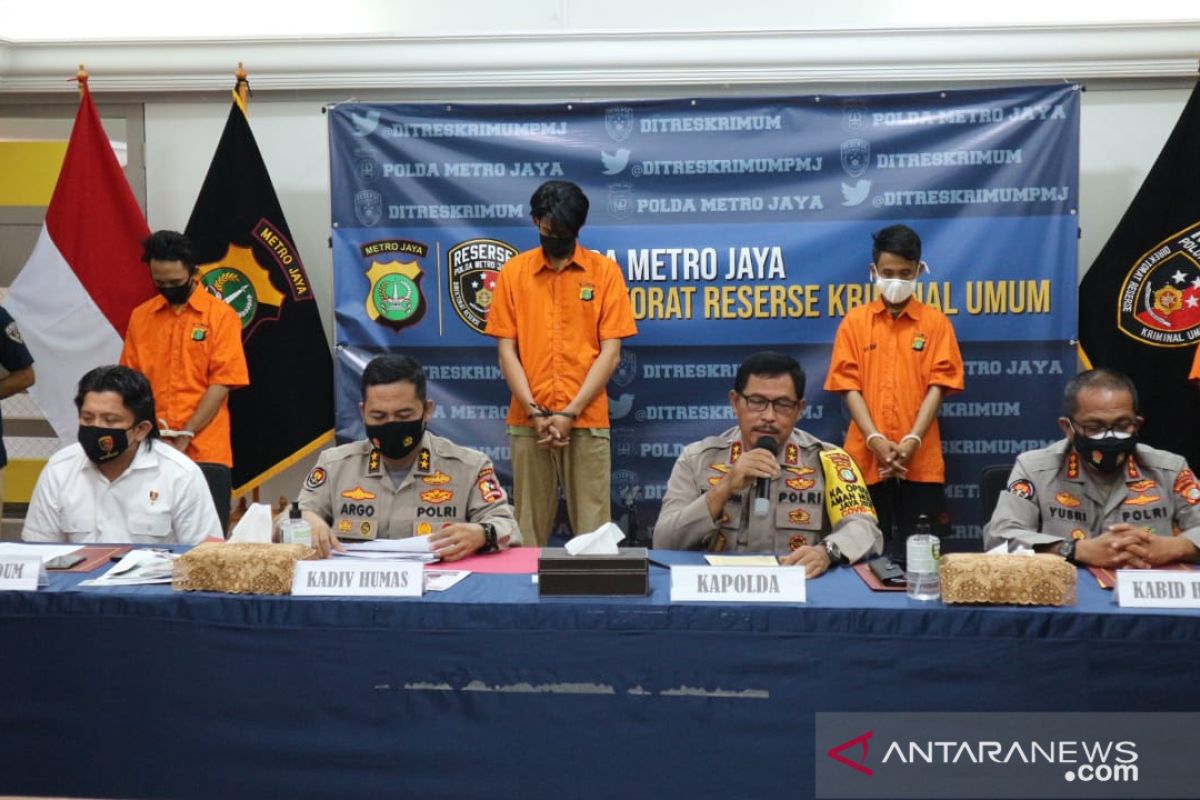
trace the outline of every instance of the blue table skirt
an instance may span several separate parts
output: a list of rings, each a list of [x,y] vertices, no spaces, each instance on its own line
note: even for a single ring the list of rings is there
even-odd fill
[[[172,592],[169,587],[79,588],[80,575],[53,574],[48,590],[0,594],[0,728],[7,746],[0,762],[0,792],[133,797],[502,797],[809,797],[812,793],[815,711],[930,710],[1200,710],[1194,690],[1200,621],[1196,612],[1123,610],[1082,571],[1077,608],[948,607],[911,601],[902,593],[871,593],[848,568],[811,581],[807,606],[670,604],[668,571],[653,567],[649,598],[540,599],[528,575],[473,575],[449,591],[413,600],[254,597]],[[670,563],[701,563],[698,554],[655,552],[654,559]]]

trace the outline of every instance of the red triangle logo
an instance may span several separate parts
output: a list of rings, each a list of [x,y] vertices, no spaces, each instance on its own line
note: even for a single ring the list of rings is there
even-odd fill
[[[868,755],[869,741],[873,735],[873,731],[869,731],[830,749],[826,754],[837,761],[869,776],[873,776],[873,770],[865,764]],[[852,760],[841,753],[857,746],[861,746],[861,758],[857,760]]]

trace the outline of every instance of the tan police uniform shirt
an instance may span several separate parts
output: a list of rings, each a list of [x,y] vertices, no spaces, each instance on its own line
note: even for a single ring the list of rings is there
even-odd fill
[[[340,539],[396,539],[429,534],[447,524],[461,522],[494,524],[500,547],[521,545],[521,536],[506,495],[497,478],[491,460],[479,451],[466,448],[426,431],[418,447],[416,459],[398,487],[384,466],[380,452],[365,439],[323,451],[305,481],[299,497],[300,507],[325,519]]]
[[[711,519],[704,494],[723,479],[746,448],[736,427],[687,446],[674,466],[653,536],[655,548],[787,554],[803,545],[815,545],[829,538],[851,562],[882,551],[882,537],[864,480],[853,460],[842,449],[822,441],[796,428],[777,455],[782,474],[770,482],[770,512],[766,518],[752,517],[754,484],[728,500],[718,521]]]
[[[1103,482],[1083,467],[1070,441],[1065,439],[1049,447],[1020,454],[1010,476],[1007,491],[1001,492],[995,511],[984,532],[988,549],[1006,541],[1032,546],[1058,542],[1070,538],[1080,539],[1100,536],[1110,524],[1125,523],[1158,535],[1171,536],[1177,528],[1200,548],[1200,487],[1183,457],[1144,445],[1138,445],[1134,459],[1129,459],[1113,483]]]

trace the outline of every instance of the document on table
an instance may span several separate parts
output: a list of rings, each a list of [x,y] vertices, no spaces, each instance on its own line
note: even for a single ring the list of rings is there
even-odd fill
[[[399,539],[384,539],[359,542],[344,542],[345,552],[331,551],[334,556],[379,560],[408,560],[426,563],[437,561],[438,557],[432,552],[429,538],[424,536]]]
[[[424,572],[424,590],[429,591],[443,591],[452,587],[467,577],[471,572],[467,570],[430,570]]]
[[[710,566],[779,566],[778,558],[773,555],[734,555],[708,554],[704,558]]]
[[[143,549],[134,549],[125,555],[122,559],[99,578],[82,581],[77,585],[88,587],[119,586],[159,584],[168,584],[172,582],[174,561],[179,555],[166,551]]]

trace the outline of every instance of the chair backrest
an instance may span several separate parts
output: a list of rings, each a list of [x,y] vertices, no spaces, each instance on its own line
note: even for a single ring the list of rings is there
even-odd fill
[[[1005,490],[1008,480],[1013,468],[1012,464],[986,466],[981,472],[980,483],[980,496],[982,504],[984,526],[990,520],[998,501],[1001,492]]]

